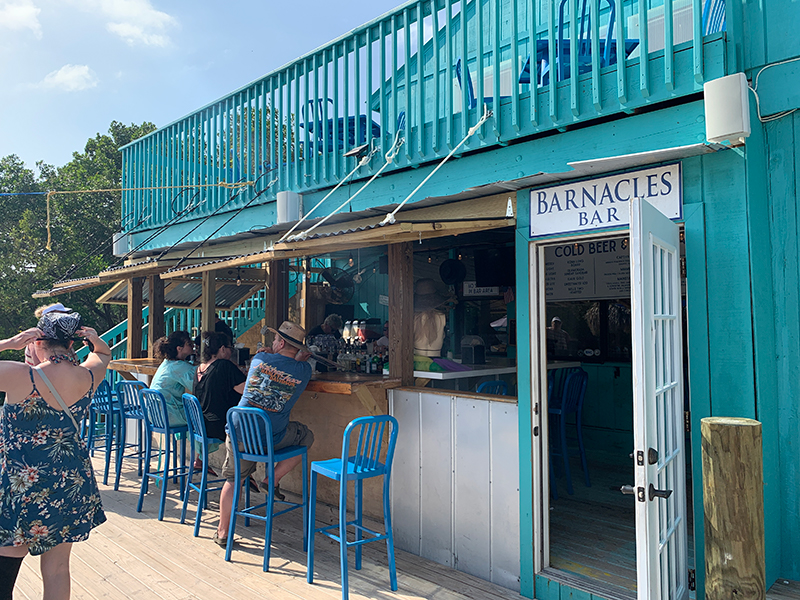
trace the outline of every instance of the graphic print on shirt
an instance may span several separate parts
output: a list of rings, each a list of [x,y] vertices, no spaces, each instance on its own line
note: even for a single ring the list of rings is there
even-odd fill
[[[280,412],[292,397],[296,388],[302,381],[283,371],[265,363],[260,363],[251,373],[245,394],[250,402],[269,412]]]

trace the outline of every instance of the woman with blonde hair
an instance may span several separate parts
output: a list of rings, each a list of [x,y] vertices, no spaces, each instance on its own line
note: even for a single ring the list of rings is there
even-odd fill
[[[64,600],[70,597],[69,561],[72,543],[87,539],[91,529],[106,521],[87,448],[81,439],[78,423],[87,411],[94,389],[104,376],[111,352],[108,346],[91,327],[83,327],[79,313],[49,312],[41,318],[37,326],[0,342],[0,350],[20,350],[31,344],[40,364],[35,367],[12,361],[0,361],[0,390],[6,393],[5,403],[0,411],[0,600],[10,600],[22,559],[28,554],[41,555],[40,565],[44,587],[43,600]],[[87,340],[92,351],[82,365],[71,348],[76,339]]]

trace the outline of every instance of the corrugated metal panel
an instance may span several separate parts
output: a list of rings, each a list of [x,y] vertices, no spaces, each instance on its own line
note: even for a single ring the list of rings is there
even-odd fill
[[[397,547],[515,590],[520,590],[518,423],[518,406],[514,403],[461,397],[454,394],[389,389],[390,410],[401,424],[392,476],[392,502],[394,534]]]
[[[202,282],[181,282],[165,290],[165,307],[186,308],[193,306],[200,299],[202,292]],[[217,287],[215,299],[216,308],[220,310],[229,309],[236,306],[253,293],[253,287],[249,285],[236,286],[235,284],[227,284]],[[106,299],[106,303],[126,304],[128,296],[127,286],[123,286]],[[146,280],[143,284],[143,303],[149,302],[149,287]]]

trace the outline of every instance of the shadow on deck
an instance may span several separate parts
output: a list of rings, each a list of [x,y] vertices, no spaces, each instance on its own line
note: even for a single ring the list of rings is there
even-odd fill
[[[177,488],[169,487],[164,521],[157,521],[158,497],[152,490],[145,499],[142,514],[135,511],[140,483],[133,467],[123,473],[119,492],[99,484],[108,521],[93,531],[88,541],[74,544],[72,555],[72,598],[76,600],[152,598],[209,599],[288,599],[333,600],[341,597],[338,545],[324,536],[317,536],[315,547],[315,584],[306,583],[306,553],[302,551],[302,515],[297,511],[275,518],[270,573],[262,572],[264,524],[254,523],[247,529],[240,518],[236,533],[237,544],[230,563],[224,562],[224,550],[211,541],[218,519],[218,492],[210,493],[209,508],[204,512],[199,537],[192,537],[193,518],[183,525],[179,524],[180,510]],[[402,551],[397,551],[398,592],[390,591],[385,545],[371,544],[364,547],[362,569],[356,572],[350,551],[350,598],[412,599],[427,598],[443,600],[476,599],[510,600],[521,598],[517,593]],[[15,593],[15,600],[41,599],[42,588],[37,559],[28,557],[23,564]],[[318,503],[317,521],[332,521],[335,509]],[[94,458],[96,472],[102,473],[102,458]],[[196,508],[196,493],[190,499],[190,511]]]

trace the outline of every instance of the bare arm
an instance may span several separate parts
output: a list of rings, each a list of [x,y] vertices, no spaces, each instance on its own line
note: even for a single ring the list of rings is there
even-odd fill
[[[94,329],[89,327],[83,327],[76,331],[77,335],[90,342],[94,348],[85,361],[84,360],[83,366],[92,372],[97,382],[105,376],[106,369],[111,359],[111,351],[106,342],[102,340]]]
[[[26,381],[25,374],[28,370],[28,366],[21,362],[11,361],[0,361],[0,391],[10,391],[21,381]],[[0,340],[0,351],[9,350],[22,350],[30,343],[34,341],[41,335],[41,331],[36,328],[31,328],[5,340]]]

